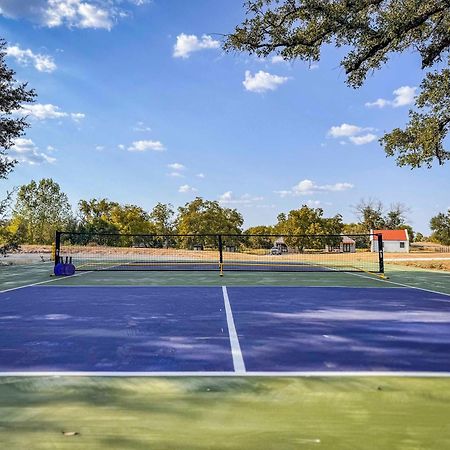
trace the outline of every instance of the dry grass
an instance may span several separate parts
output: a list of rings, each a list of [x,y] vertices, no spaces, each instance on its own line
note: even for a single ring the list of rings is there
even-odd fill
[[[425,261],[421,260],[417,261],[392,261],[388,260],[389,263],[392,264],[413,267],[431,270],[437,270],[446,271],[450,272],[450,260],[433,260]]]

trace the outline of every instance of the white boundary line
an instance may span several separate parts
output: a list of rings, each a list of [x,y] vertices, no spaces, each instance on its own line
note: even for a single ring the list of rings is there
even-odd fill
[[[110,284],[87,284],[83,285],[54,285],[49,287],[60,288],[58,287],[71,288],[75,287],[80,288],[104,287],[109,288],[128,288],[132,287],[143,288],[153,287],[162,288],[216,288],[221,287],[221,285],[170,285],[146,284],[122,284],[118,285]],[[334,285],[327,285],[325,286],[317,285],[244,285],[235,284],[237,285],[228,285],[228,287],[239,288],[324,288],[337,289],[341,288],[348,289],[380,289],[380,286],[356,286]],[[391,287],[394,289],[401,289],[399,288]],[[385,288],[389,290],[389,287]]]
[[[234,372],[213,371],[159,372],[152,372],[144,371],[140,372],[132,371],[115,372],[111,371],[42,371],[18,372],[11,371],[9,372],[0,372],[0,378],[3,377],[147,377],[151,378],[158,377],[319,377],[325,377],[329,378],[334,377],[405,377],[450,378],[450,372],[412,371],[345,371],[341,372],[337,371],[294,371],[290,372],[264,371],[244,372],[240,373]]]
[[[12,291],[29,287],[32,287],[48,283],[54,282],[54,281],[62,279],[56,276],[55,277],[49,280],[33,283],[26,285],[18,286],[16,287],[3,290],[0,291],[0,294]],[[64,279],[75,277],[86,274],[91,273],[91,271],[89,272],[83,272],[68,276],[65,276]]]
[[[365,275],[348,272],[349,275],[351,275],[364,278],[377,280],[381,282],[386,283],[392,284],[407,288],[419,290],[423,291],[437,294],[446,296],[450,296],[450,294],[446,293],[419,287],[405,284],[391,281],[389,280],[378,278],[373,278]]]
[[[235,326],[230,303],[226,286],[222,286],[222,289],[224,301],[228,330],[231,348],[234,369],[236,374],[242,375],[246,372],[245,366],[241,350],[240,345]]]

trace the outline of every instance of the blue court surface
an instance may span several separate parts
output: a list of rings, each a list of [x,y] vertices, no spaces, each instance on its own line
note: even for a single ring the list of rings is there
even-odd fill
[[[180,374],[222,374],[226,375],[343,373],[450,373],[450,296],[417,289],[400,288],[312,287],[261,287],[83,286],[34,286],[0,293],[0,374],[63,372],[99,374]]]

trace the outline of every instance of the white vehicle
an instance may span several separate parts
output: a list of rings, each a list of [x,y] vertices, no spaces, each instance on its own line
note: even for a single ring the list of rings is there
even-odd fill
[[[282,252],[281,251],[278,247],[272,247],[270,250],[270,255],[281,255]]]

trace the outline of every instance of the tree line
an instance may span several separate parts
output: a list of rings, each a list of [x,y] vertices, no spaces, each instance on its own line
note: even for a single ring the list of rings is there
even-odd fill
[[[105,199],[79,200],[76,211],[72,210],[68,197],[61,189],[58,183],[51,179],[42,179],[38,182],[34,181],[19,187],[11,215],[0,224],[0,246],[9,244],[12,248],[21,244],[53,244],[56,230],[86,234],[88,236],[110,234],[183,235],[226,234],[249,235],[245,245],[255,248],[271,248],[274,239],[267,235],[314,235],[367,234],[372,229],[408,229],[411,240],[421,241],[425,238],[419,233],[415,234],[411,226],[407,224],[408,208],[401,204],[392,204],[386,211],[381,202],[372,200],[361,200],[354,208],[357,219],[354,223],[344,223],[342,215],[338,214],[331,217],[326,217],[322,208],[312,208],[306,205],[278,215],[276,225],[260,225],[244,229],[244,217],[237,209],[224,207],[217,201],[208,200],[198,197],[176,209],[170,204],[158,203],[149,211],[137,205],[123,204]],[[432,239],[446,245],[450,245],[450,210],[447,214],[441,213],[431,219]],[[186,236],[179,240],[180,246],[189,247],[198,243],[198,239]],[[214,237],[205,237],[201,243],[207,246],[217,245]],[[289,244],[301,248],[302,242],[294,241]],[[131,245],[130,241],[122,240],[120,245]]]

